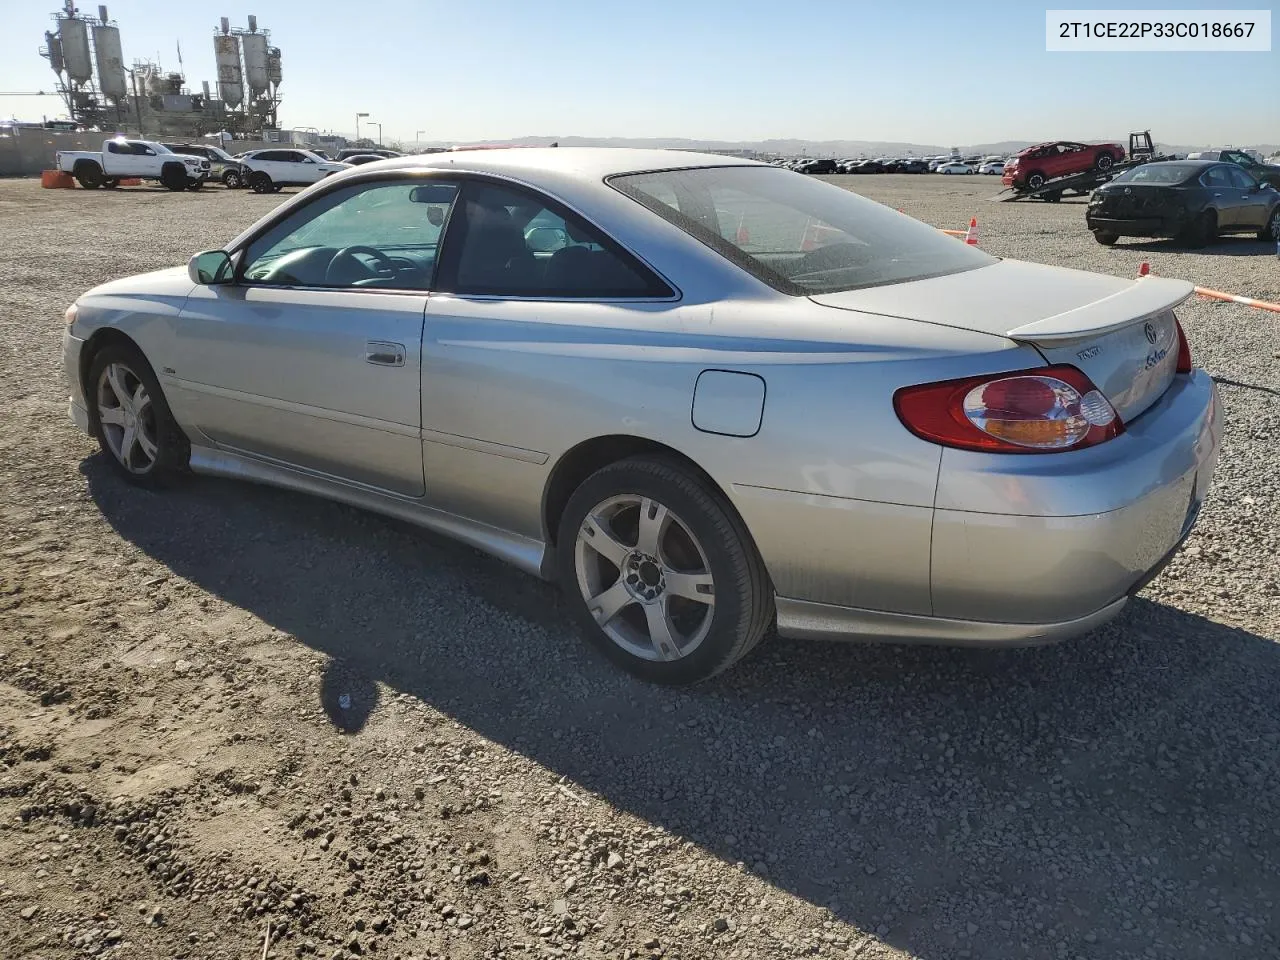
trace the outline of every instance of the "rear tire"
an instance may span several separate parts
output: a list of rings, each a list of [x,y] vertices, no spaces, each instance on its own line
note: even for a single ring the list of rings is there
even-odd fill
[[[108,178],[103,181],[102,186],[105,189],[116,189],[120,186],[118,178]]]
[[[1266,224],[1261,231],[1258,232],[1257,239],[1261,241],[1270,241],[1280,243],[1280,206],[1276,206],[1271,212]]]
[[[1095,160],[1095,169],[1100,172],[1105,172],[1111,169],[1115,162],[1115,159],[1111,153],[1099,153]]]
[[[190,454],[189,441],[174,419],[152,368],[140,351],[130,343],[110,343],[95,353],[90,362],[86,385],[91,428],[108,460],[119,474],[131,483],[144,486],[160,485],[186,469]]]
[[[742,521],[714,488],[687,466],[672,459],[637,456],[611,464],[591,475],[571,496],[559,523],[557,559],[560,581],[576,617],[591,643],[619,666],[646,681],[668,684],[689,684],[708,679],[735,664],[763,638],[774,619],[773,590],[766,569]]]
[[[264,194],[273,192],[274,185],[269,175],[263,172],[250,173],[249,185],[255,193]]]
[[[73,174],[82,189],[95,190],[104,184],[105,178],[102,170],[97,164],[90,162],[85,162],[75,166]]]
[[[1119,235],[1113,232],[1100,230],[1093,232],[1095,240],[1100,244],[1106,246],[1114,246],[1119,239]]]
[[[1184,245],[1196,249],[1202,248],[1214,242],[1218,236],[1218,224],[1216,212],[1207,209],[1190,225],[1182,238]]]

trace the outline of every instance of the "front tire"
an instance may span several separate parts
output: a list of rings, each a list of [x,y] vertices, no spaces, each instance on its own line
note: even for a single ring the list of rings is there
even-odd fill
[[[1095,160],[1095,167],[1098,172],[1105,172],[1111,169],[1115,162],[1115,158],[1109,153],[1104,152],[1098,155]]]
[[[228,170],[223,174],[222,179],[223,185],[230,189],[239,189],[242,185],[242,179],[240,173],[234,170]]]
[[[1038,171],[1029,174],[1026,180],[1026,185],[1029,190],[1038,190],[1045,185],[1046,179],[1044,175]]]
[[[148,362],[137,348],[122,342],[103,346],[91,359],[87,381],[90,425],[110,463],[127,481],[153,487],[185,469],[189,459],[189,442],[172,416],[161,388]]]
[[[1280,243],[1280,205],[1272,210],[1265,226],[1257,233],[1257,239],[1264,242],[1269,241]]]
[[[668,684],[689,684],[708,679],[736,663],[760,641],[774,620],[773,591],[766,569],[742,521],[717,491],[691,469],[672,459],[638,456],[606,466],[588,478],[570,498],[558,527],[558,560],[560,580],[576,616],[591,642],[616,664],[646,681]]]
[[[169,164],[162,168],[160,180],[161,184],[172,192],[180,192],[186,190],[188,179],[185,170],[181,164]]]
[[[1099,230],[1093,232],[1095,240],[1100,244],[1106,246],[1111,246],[1115,245],[1120,235],[1109,231]]]

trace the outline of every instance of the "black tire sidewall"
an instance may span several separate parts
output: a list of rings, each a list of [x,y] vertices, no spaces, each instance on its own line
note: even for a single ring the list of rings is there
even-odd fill
[[[138,348],[122,343],[109,343],[93,354],[86,376],[85,389],[90,428],[101,448],[104,456],[118,474],[132,483],[142,486],[160,486],[186,468],[190,455],[189,442],[173,417],[162,389],[149,363]],[[97,394],[98,382],[104,369],[112,363],[122,363],[128,366],[146,386],[155,415],[158,450],[155,465],[146,474],[136,474],[126,469],[110,450],[99,416]]]
[[[755,640],[742,645],[742,631],[751,631],[755,605],[767,600],[770,622],[772,618],[772,597],[751,597],[740,586],[751,581],[747,568],[757,558],[756,549],[730,506],[692,471],[677,462],[653,458],[636,458],[609,465],[588,478],[572,495],[562,515],[557,538],[557,567],[560,581],[574,615],[590,642],[620,667],[646,681],[665,684],[689,684],[705,680],[732,665],[754,645]],[[628,494],[654,498],[676,514],[698,540],[705,552],[715,587],[716,601],[709,633],[690,655],[677,661],[645,661],[617,646],[597,625],[578,586],[576,566],[576,538],[581,523],[589,510],[609,497]]]
[[[1119,235],[1109,231],[1094,231],[1095,240],[1100,244],[1106,246],[1112,246],[1118,241]]]
[[[1261,241],[1280,242],[1280,237],[1276,236],[1278,223],[1280,223],[1280,206],[1273,208],[1262,229],[1256,237]]]
[[[262,194],[266,194],[272,192],[273,184],[269,175],[263,172],[256,172],[250,175],[249,185],[254,192]]]
[[[1042,174],[1037,173],[1029,174],[1026,182],[1029,189],[1037,190],[1043,187],[1045,182],[1045,179]],[[1033,183],[1038,177],[1039,183]]]

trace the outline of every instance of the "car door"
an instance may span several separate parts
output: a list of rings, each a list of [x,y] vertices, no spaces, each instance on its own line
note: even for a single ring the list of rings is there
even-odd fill
[[[1233,167],[1228,170],[1228,177],[1237,193],[1235,227],[1260,230],[1266,225],[1270,208],[1268,192],[1262,190],[1260,184],[1241,167]]]
[[[469,179],[463,187],[463,200],[455,205],[443,244],[439,271],[428,303],[423,348],[423,448],[429,499],[435,507],[535,539],[542,537],[539,509],[549,451],[568,448],[574,442],[571,410],[554,411],[536,395],[537,383],[527,376],[531,353],[553,371],[560,363],[554,350],[543,352],[537,347],[574,342],[580,329],[658,325],[677,297],[671,287],[597,229],[551,199],[526,188]],[[611,364],[600,375],[623,377],[614,386],[630,408],[645,389]],[[561,367],[568,379],[574,367],[570,348]],[[568,395],[573,393],[572,379],[565,380]]]
[[[1230,178],[1231,167],[1227,164],[1218,164],[1209,168],[1201,175],[1200,182],[1209,192],[1209,202],[1216,210],[1219,229],[1224,230],[1234,228],[1239,215],[1240,193]]]
[[[170,154],[158,154],[154,148],[142,142],[133,142],[132,147],[134,168],[138,171],[138,175],[145,177],[159,177],[165,159],[179,159]]]
[[[189,422],[216,446],[410,497],[423,496],[420,387],[422,323],[443,217],[414,194],[420,178],[362,182],[326,192],[272,224],[236,254],[235,282],[196,287],[175,326],[176,366],[166,373],[178,390]],[[445,208],[451,205],[456,188],[445,185]]]

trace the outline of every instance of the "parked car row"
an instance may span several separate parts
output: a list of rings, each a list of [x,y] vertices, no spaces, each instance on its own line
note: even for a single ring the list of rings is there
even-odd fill
[[[910,157],[904,158],[846,159],[784,158],[771,161],[774,165],[811,175],[838,174],[874,174],[883,173],[916,174],[930,173],[957,174],[981,174],[1001,175],[1004,170],[1004,159],[1000,157],[975,157],[963,158],[950,156],[919,158]]]
[[[218,182],[231,189],[246,187],[260,193],[275,192],[286,186],[306,186],[355,165],[401,156],[398,152],[377,148],[355,148],[339,151],[336,161],[320,151],[292,148],[252,150],[233,156],[219,146],[196,143],[162,143],[117,137],[104,142],[102,151],[60,151],[55,154],[54,167],[73,176],[84,189],[116,188],[123,179],[153,180],[174,191],[201,189],[206,183]]]

